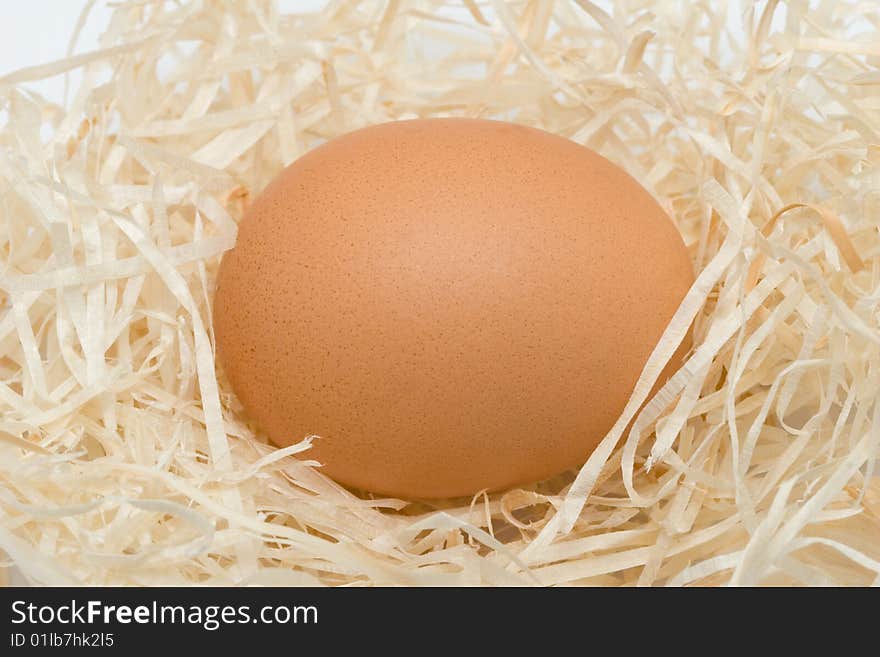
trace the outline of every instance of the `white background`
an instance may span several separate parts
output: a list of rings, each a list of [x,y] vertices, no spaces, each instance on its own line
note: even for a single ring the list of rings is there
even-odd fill
[[[54,61],[65,57],[75,27],[87,0],[0,0],[0,77],[18,69]],[[89,16],[78,38],[74,53],[88,52],[99,48],[98,39],[108,24],[112,11],[108,6],[108,0],[97,0],[90,11]],[[51,78],[28,84],[28,88],[34,89],[51,101],[61,103],[64,92],[64,75],[58,75]],[[278,0],[282,11],[302,10],[309,11],[318,10],[326,4],[325,0]],[[75,70],[71,75],[72,90],[76,88],[78,74]]]
[[[0,0],[0,77],[20,68],[44,63],[65,57],[70,38],[85,2],[78,0]],[[93,8],[89,19],[81,33],[75,52],[84,52],[98,48],[98,38],[106,26],[111,13],[104,2],[97,2]],[[63,96],[64,76],[55,76],[51,79],[28,85],[56,102],[60,102]]]

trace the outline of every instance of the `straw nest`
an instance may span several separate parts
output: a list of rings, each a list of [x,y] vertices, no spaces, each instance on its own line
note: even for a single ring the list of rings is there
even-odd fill
[[[724,2],[425,0],[334,2],[317,11],[289,15],[267,0],[169,2],[117,2],[99,50],[74,55],[76,38],[94,2],[87,3],[66,59],[0,77],[0,520],[0,548],[30,582],[47,584],[552,585],[868,584],[880,581],[880,490],[873,472],[880,442],[880,40],[880,13],[875,2]],[[308,441],[284,450],[272,449],[245,417],[214,362],[210,300],[220,254],[232,246],[242,209],[281,168],[321,141],[362,126],[402,118],[448,115],[502,118],[539,127],[592,147],[627,169],[662,202],[684,236],[699,276],[649,361],[619,422],[581,470],[521,490],[439,502],[381,499],[337,486],[308,462]],[[678,339],[693,322],[696,342],[686,363],[629,425]],[[77,71],[62,107],[29,89],[32,81]]]

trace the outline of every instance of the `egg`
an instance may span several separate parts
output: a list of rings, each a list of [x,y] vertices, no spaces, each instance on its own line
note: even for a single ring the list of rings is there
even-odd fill
[[[582,464],[618,418],[645,363],[693,280],[692,265],[678,230],[651,195],[623,170],[588,148],[545,131],[505,122],[465,119],[422,119],[387,123],[355,131],[318,146],[287,167],[249,206],[239,228],[236,246],[222,259],[213,306],[217,354],[230,384],[246,412],[276,445],[285,446],[318,435],[305,457],[321,462],[323,472],[344,485],[409,499],[460,496],[534,482]],[[663,375],[676,369],[687,346],[685,341]]]

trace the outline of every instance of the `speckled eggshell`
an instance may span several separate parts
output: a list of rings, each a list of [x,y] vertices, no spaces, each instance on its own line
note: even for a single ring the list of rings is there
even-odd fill
[[[693,280],[692,266],[679,233],[655,200],[630,175],[589,149],[540,130],[502,122],[462,119],[430,119],[388,123],[350,133],[317,147],[284,170],[251,205],[241,223],[236,247],[222,260],[215,299],[214,326],[220,359],[233,389],[248,412],[276,445],[288,445],[312,434],[321,436],[304,456],[323,462],[325,473],[342,483],[378,493],[409,497],[460,496],[536,481],[582,464],[618,417],[646,360]]]

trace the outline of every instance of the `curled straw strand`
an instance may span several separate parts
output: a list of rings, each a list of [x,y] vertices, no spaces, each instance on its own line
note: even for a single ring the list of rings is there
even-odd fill
[[[844,258],[851,272],[856,273],[864,269],[865,265],[855,248],[839,217],[828,209],[811,203],[791,203],[776,211],[760,231],[764,238],[769,238],[779,219],[785,214],[797,209],[809,209],[819,216],[826,230]],[[755,258],[750,266],[746,283],[746,290],[750,291],[756,284],[761,270],[766,261],[765,253],[759,253]]]

